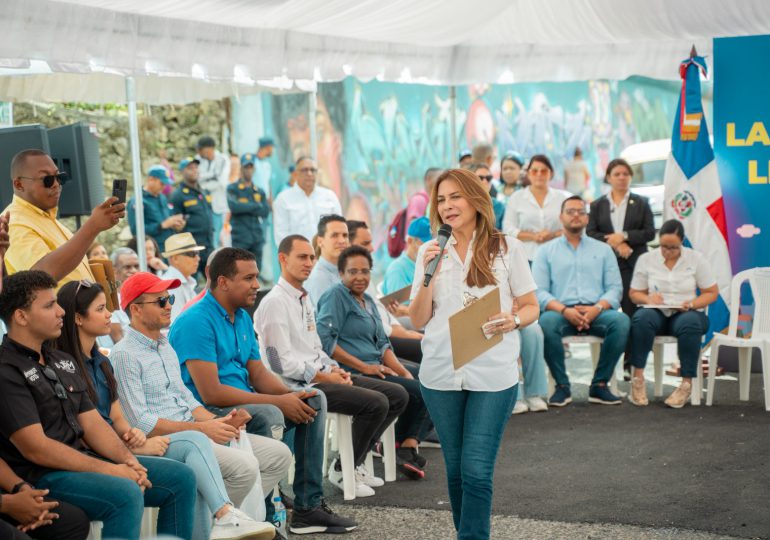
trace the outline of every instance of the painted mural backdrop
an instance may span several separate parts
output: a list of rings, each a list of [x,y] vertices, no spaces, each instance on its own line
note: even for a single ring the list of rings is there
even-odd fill
[[[457,157],[452,155],[452,136],[456,137],[458,149],[469,148],[478,142],[492,142],[499,156],[512,149],[526,156],[543,152],[551,157],[557,170],[555,186],[563,185],[562,169],[577,147],[581,148],[592,173],[593,194],[599,194],[605,165],[629,144],[670,137],[671,121],[677,98],[678,84],[635,77],[624,81],[593,81],[569,83],[536,83],[504,85],[476,85],[457,88],[457,133],[451,134],[449,87],[373,82],[364,83],[354,79],[319,85],[316,116],[319,174],[319,183],[338,192],[348,218],[363,219],[370,223],[379,245],[385,239],[387,224],[405,203],[408,195],[421,188],[423,171],[432,166],[445,167],[455,165]],[[278,146],[273,158],[273,190],[286,183],[288,165],[301,155],[310,155],[310,109],[306,95],[263,95],[244,98],[234,109],[237,122],[249,123],[250,100],[261,100],[262,133],[274,136]],[[235,146],[241,151],[252,151],[236,139]],[[385,263],[384,249],[380,249],[378,258]]]

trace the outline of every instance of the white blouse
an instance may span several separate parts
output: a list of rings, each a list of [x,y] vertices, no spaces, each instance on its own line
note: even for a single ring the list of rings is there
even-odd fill
[[[520,232],[535,232],[543,230],[558,231],[562,229],[562,225],[559,219],[562,202],[572,194],[550,187],[541,208],[531,191],[530,187],[512,193],[508,201],[504,215],[503,232],[516,238]],[[536,241],[527,241],[523,243],[528,259],[533,260],[539,245]]]
[[[640,256],[636,263],[630,287],[636,290],[647,290],[651,294],[656,292],[662,295],[664,304],[671,305],[680,305],[685,302],[693,299],[696,295],[696,288],[704,289],[716,285],[716,280],[707,260],[701,253],[690,248],[682,246],[679,259],[671,270],[667,268],[660,248],[655,249]],[[662,310],[666,315],[670,315],[670,310]]]
[[[449,317],[462,309],[466,299],[479,299],[495,287],[499,286],[501,310],[505,312],[511,311],[514,298],[534,291],[537,287],[532,277],[522,242],[507,236],[508,253],[501,252],[494,260],[493,272],[499,284],[482,287],[469,287],[465,281],[472,259],[473,239],[469,245],[464,264],[460,259],[454,247],[456,240],[452,236],[444,253],[438,274],[434,275],[433,300],[433,315],[426,325],[422,346],[423,355],[419,375],[420,381],[425,387],[436,390],[500,391],[509,388],[518,382],[517,360],[520,348],[519,331],[515,330],[504,334],[501,342],[457,370],[453,366],[450,332],[448,321]],[[412,301],[422,285],[424,272],[423,255],[427,246],[437,241],[432,240],[421,247],[417,256],[415,274],[411,295]]]

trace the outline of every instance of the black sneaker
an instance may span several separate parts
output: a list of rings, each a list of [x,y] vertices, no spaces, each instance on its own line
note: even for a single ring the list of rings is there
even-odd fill
[[[572,402],[571,393],[571,388],[567,385],[557,385],[554,393],[549,400],[548,405],[556,407],[563,407]]]
[[[398,467],[404,474],[404,475],[413,480],[419,480],[424,478],[425,474],[423,470],[415,460],[413,456],[417,455],[414,448],[397,448],[396,460]]]
[[[607,405],[618,405],[622,403],[621,398],[613,394],[606,385],[595,384],[590,386],[589,391],[589,397],[588,402],[593,403]]]
[[[306,510],[299,510],[295,508],[292,513],[291,521],[289,527],[289,531],[293,534],[315,534],[320,533],[341,534],[350,532],[356,529],[358,525],[354,520],[335,514],[329,507],[323,499],[318,507]]]
[[[411,459],[420,469],[424,469],[427,464],[427,459],[419,453],[417,449],[413,448],[405,448],[411,451]]]

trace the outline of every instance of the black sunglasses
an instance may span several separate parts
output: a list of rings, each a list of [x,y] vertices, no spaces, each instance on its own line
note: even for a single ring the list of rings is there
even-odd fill
[[[157,304],[161,309],[165,308],[167,304],[172,305],[175,303],[175,297],[172,293],[172,295],[164,296],[152,301],[142,302],[134,302],[134,304]]]
[[[68,396],[67,392],[65,388],[60,381],[56,372],[50,367],[46,365],[42,370],[45,377],[50,381],[54,383],[54,389],[57,397],[61,400],[67,400]]]
[[[186,257],[193,258],[200,257],[200,252],[198,251],[190,251],[181,253],[178,254]]]
[[[42,177],[37,178],[22,176],[18,177],[23,179],[38,180],[42,181],[45,188],[51,188],[56,180],[62,186],[69,181],[69,174],[65,172],[60,172],[53,175],[46,175]]]
[[[494,177],[491,175],[478,175],[480,179],[485,181],[490,182],[492,181]]]

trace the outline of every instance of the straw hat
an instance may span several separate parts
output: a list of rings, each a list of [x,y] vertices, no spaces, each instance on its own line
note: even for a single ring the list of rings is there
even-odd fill
[[[165,242],[165,251],[162,253],[163,257],[167,258],[174,255],[192,251],[201,251],[207,249],[203,246],[197,245],[192,233],[186,232],[171,235]]]

